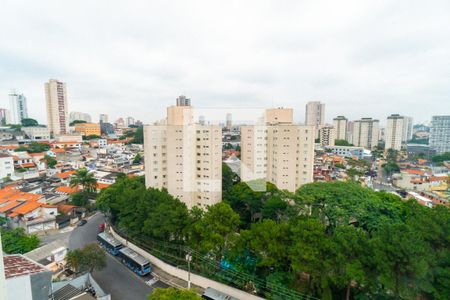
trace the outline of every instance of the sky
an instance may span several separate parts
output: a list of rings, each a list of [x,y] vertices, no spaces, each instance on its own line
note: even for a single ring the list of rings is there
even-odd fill
[[[46,124],[44,82],[53,77],[67,83],[69,110],[91,113],[95,122],[100,113],[107,113],[112,121],[120,117],[132,116],[148,123],[164,118],[166,106],[174,104],[177,96],[183,94],[191,98],[193,106],[205,109],[223,110],[223,119],[228,110],[262,109],[268,107],[292,107],[296,121],[303,122],[306,101],[323,101],[326,105],[326,119],[329,123],[336,115],[343,115],[352,120],[371,116],[384,123],[388,115],[394,113],[412,116],[417,123],[430,121],[432,115],[450,114],[450,1],[320,1],[280,0],[200,1],[66,0],[40,1],[2,0],[0,6],[0,107],[9,108],[8,95],[12,88],[26,95],[28,102],[29,116]]]

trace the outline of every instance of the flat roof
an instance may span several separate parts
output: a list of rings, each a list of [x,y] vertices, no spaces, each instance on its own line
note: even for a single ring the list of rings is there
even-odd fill
[[[51,272],[46,269],[41,265],[29,259],[22,255],[5,255],[3,258],[4,262],[4,266],[5,274],[6,279],[21,276],[44,272]]]
[[[210,298],[214,299],[229,300],[238,300],[238,299],[221,292],[213,288],[209,287],[204,291],[203,295]]]
[[[127,247],[120,249],[119,252],[132,259],[138,263],[142,265],[144,265],[148,263],[151,263],[147,259]]]

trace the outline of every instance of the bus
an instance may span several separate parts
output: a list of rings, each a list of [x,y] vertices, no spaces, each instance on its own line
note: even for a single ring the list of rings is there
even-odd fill
[[[204,299],[211,300],[238,300],[237,298],[230,296],[215,289],[210,287],[208,287],[204,292],[202,295],[203,300]]]
[[[105,248],[107,252],[115,256],[118,255],[119,251],[123,246],[122,243],[117,240],[109,234],[105,232],[102,232],[97,235],[97,240],[101,246]]]
[[[139,275],[142,276],[149,274],[151,270],[150,262],[142,256],[127,247],[124,247],[119,250],[119,256],[124,264],[128,267],[134,272]]]

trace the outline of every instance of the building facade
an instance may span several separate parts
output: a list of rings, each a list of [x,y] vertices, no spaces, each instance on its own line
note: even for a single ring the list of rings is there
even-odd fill
[[[81,134],[86,136],[95,135],[100,136],[101,134],[101,129],[100,124],[96,123],[77,123],[79,124],[75,124],[75,131]]]
[[[8,154],[4,153],[0,153],[0,180],[5,179],[3,178],[11,177],[14,173],[14,161],[12,156]]]
[[[405,117],[398,114],[393,114],[389,116],[388,115],[387,120],[385,134],[385,149],[401,150],[402,146],[406,142],[407,136],[408,124],[409,120]]]
[[[319,131],[320,146],[334,146],[335,144],[335,140],[336,132],[334,127],[330,126],[323,126]]]
[[[292,113],[292,109],[278,108],[280,109],[271,109],[266,111],[265,124],[241,126],[241,180],[247,182],[263,179],[274,184],[279,188],[294,192],[302,185],[313,181],[314,144],[315,126],[298,125],[293,124]]]
[[[27,106],[27,102],[26,98],[23,94],[19,94],[15,92],[13,92],[9,94],[9,95],[11,120],[9,121],[13,124],[21,124],[22,119],[27,118],[28,118]]]
[[[361,147],[372,150],[378,145],[379,135],[379,121],[371,118],[362,118],[361,120],[357,120],[353,122],[353,131],[352,142],[354,146]]]
[[[346,117],[342,116],[339,116],[333,119],[333,126],[335,130],[335,139],[340,140],[347,140],[347,125],[348,121]]]
[[[99,117],[99,122],[102,123],[108,123],[108,115],[106,114],[100,114]]]
[[[9,110],[8,109],[0,108],[0,125],[2,125],[3,126],[11,123],[11,115]]]
[[[92,122],[92,119],[90,114],[81,112],[70,112],[69,122],[72,122],[76,120],[84,121],[88,123]]]
[[[47,112],[48,126],[50,130],[51,134],[56,135],[64,134],[68,133],[69,123],[68,108],[67,97],[66,84],[58,80],[50,79],[49,82],[45,83],[46,104],[47,108]]]
[[[430,147],[438,153],[450,152],[450,116],[433,116],[431,125],[429,143]]]
[[[144,145],[146,186],[160,189],[165,188],[169,193],[183,202],[190,208],[196,206],[203,208],[221,202],[222,152],[222,145],[221,141],[222,131],[219,125],[201,125],[193,122],[193,109],[190,105],[190,100],[181,95],[177,100],[177,105],[168,107],[166,120],[157,124],[144,126]]]
[[[22,127],[22,130],[30,139],[34,141],[43,140],[49,140],[50,138],[50,132],[49,128],[40,126],[31,126],[29,127]]]

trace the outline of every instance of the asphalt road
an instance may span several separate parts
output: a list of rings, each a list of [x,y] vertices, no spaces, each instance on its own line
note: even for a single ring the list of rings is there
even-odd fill
[[[133,300],[148,299],[148,295],[151,294],[153,288],[158,287],[167,287],[167,285],[159,281],[158,281],[150,286],[144,282],[154,279],[151,275],[140,277],[131,271],[113,256],[107,253],[107,265],[103,270],[94,272],[93,276],[105,292],[110,293],[112,300]],[[83,226],[75,228],[71,233],[69,237],[69,249],[74,249],[82,247],[90,243],[95,242],[98,230],[98,225],[104,222],[104,218],[102,214],[98,214],[93,217]]]

